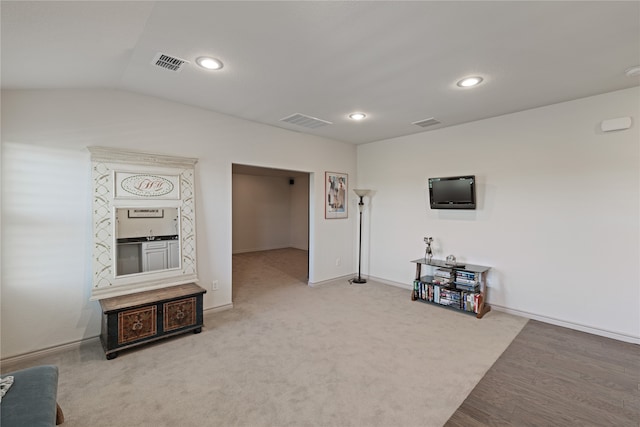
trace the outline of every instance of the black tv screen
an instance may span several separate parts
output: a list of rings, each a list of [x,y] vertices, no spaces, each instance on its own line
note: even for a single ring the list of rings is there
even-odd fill
[[[458,176],[456,177],[429,178],[428,183],[429,187],[430,205],[431,209],[476,209],[475,184],[475,176]]]

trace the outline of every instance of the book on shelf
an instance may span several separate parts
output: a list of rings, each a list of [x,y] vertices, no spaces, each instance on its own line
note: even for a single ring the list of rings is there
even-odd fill
[[[443,287],[439,287],[437,292],[434,285],[434,302],[437,302],[438,304],[457,308],[459,309],[461,305],[461,292],[448,288]]]
[[[480,290],[480,285],[478,284],[473,285],[457,283],[456,282],[455,287],[456,289],[466,291],[475,292],[479,292]]]
[[[456,299],[460,299],[460,292],[456,290],[448,289],[441,289],[441,295],[447,298]]]
[[[439,268],[435,270],[434,275],[434,276],[438,277],[447,278],[451,278],[453,274],[452,270],[451,269],[447,269]]]
[[[429,301],[433,301],[433,284],[420,281],[415,281],[416,283],[414,286],[414,290],[416,293],[416,297],[423,300]]]
[[[467,293],[465,293],[463,300],[463,309],[466,311],[470,312],[474,312],[475,311],[475,307],[473,294]]]
[[[462,276],[467,276],[472,278],[476,277],[479,273],[473,271],[463,270],[456,270],[456,274]]]
[[[434,278],[433,283],[436,284],[443,286],[448,286],[452,283],[450,279],[442,278],[436,278],[438,277]]]
[[[425,275],[413,281],[413,290],[416,298],[426,301],[472,313],[478,313],[482,298],[480,287],[479,274],[471,272],[462,272],[458,271],[454,272],[448,269],[439,269],[432,275]]]
[[[456,273],[456,277],[458,278],[462,278],[470,280],[478,280],[478,273],[466,271],[457,270]]]
[[[445,299],[447,298],[443,298],[442,300],[441,298],[439,304],[445,306],[453,307],[456,308],[460,308],[460,301]]]
[[[468,312],[478,313],[479,308],[481,301],[481,294],[477,293],[467,293],[463,292],[463,295],[461,303],[461,309]]]

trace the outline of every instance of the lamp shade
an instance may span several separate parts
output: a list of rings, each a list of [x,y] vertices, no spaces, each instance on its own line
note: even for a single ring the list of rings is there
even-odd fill
[[[371,190],[365,189],[354,189],[353,191],[360,197],[364,197],[368,195]]]

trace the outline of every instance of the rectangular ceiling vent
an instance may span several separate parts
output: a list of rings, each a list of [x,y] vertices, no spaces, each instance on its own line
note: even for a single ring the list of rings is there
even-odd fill
[[[334,123],[327,121],[297,113],[279,120],[281,121],[293,124],[307,128],[313,129]]]
[[[188,64],[189,61],[175,57],[170,56],[162,53],[157,53],[153,59],[152,64],[154,65],[173,72],[180,72],[184,64]]]
[[[439,124],[441,124],[441,122],[436,119],[432,117],[414,122],[412,124],[425,128],[431,126]]]

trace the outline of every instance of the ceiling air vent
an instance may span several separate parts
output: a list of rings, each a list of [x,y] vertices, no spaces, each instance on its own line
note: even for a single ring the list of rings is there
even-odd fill
[[[170,71],[176,72],[180,72],[184,64],[188,64],[190,62],[183,59],[178,58],[174,57],[161,53],[157,53],[153,59],[152,64]]]
[[[279,120],[281,121],[312,129],[324,126],[334,124],[331,122],[327,121],[297,113]]]
[[[436,119],[432,117],[433,118],[429,118],[417,121],[411,123],[413,124],[424,128],[427,127],[439,124],[441,124],[441,122]]]

